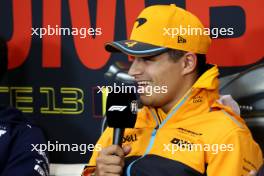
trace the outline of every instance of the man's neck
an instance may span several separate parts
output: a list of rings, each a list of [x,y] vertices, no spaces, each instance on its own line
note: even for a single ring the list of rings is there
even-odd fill
[[[168,112],[169,114],[169,112],[180,100],[191,88],[198,78],[199,77],[192,77],[192,79],[190,78],[191,79],[186,79],[182,85],[183,85],[181,89],[182,90],[179,90],[173,99],[169,102],[160,108],[167,114]]]
[[[165,105],[160,108],[164,111],[162,112],[165,112],[167,115],[169,112],[178,102],[185,94],[189,89],[187,90],[183,93],[182,93],[177,97],[176,97],[171,101]]]

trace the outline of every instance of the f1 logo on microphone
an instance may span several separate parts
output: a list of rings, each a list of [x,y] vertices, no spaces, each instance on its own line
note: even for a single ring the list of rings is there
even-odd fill
[[[108,110],[109,111],[120,111],[120,112],[124,111],[124,109],[128,106],[122,106],[115,105],[111,106]]]

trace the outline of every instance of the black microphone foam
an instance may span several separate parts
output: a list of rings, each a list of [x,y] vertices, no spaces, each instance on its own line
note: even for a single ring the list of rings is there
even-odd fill
[[[106,112],[107,122],[108,126],[114,128],[118,128],[122,129],[127,128],[133,128],[135,124],[137,115],[137,111],[138,107],[137,102],[137,97],[135,93],[108,93],[106,108]]]

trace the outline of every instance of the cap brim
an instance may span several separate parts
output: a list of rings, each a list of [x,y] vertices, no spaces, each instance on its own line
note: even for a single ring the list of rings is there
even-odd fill
[[[120,41],[110,42],[105,44],[105,49],[109,52],[121,52],[126,54],[132,56],[144,57],[157,55],[164,52],[168,50],[168,48],[166,48],[149,44],[132,40],[122,40],[124,41]]]

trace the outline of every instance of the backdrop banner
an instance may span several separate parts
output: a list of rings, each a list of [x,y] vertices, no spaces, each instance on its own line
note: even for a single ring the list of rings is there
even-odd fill
[[[47,138],[50,149],[51,163],[82,163],[87,162],[92,150],[97,149],[94,145],[99,138],[104,109],[105,97],[98,88],[113,83],[113,78],[107,77],[110,67],[120,69],[116,72],[125,72],[130,63],[129,58],[122,54],[110,54],[104,50],[104,42],[129,38],[132,26],[138,14],[144,7],[156,4],[169,4],[173,3],[192,12],[201,19],[205,26],[211,29],[212,45],[207,57],[208,62],[218,64],[221,72],[221,92],[225,94],[234,94],[234,98],[241,104],[243,118],[264,118],[264,65],[264,51],[263,47],[264,35],[264,17],[263,8],[264,2],[260,0],[245,1],[241,0],[225,0],[219,1],[201,0],[100,0],[2,0],[0,4],[0,37],[5,39],[8,43],[8,72],[0,83],[0,103],[13,106],[23,111],[28,118],[35,121],[43,130]],[[59,144],[69,144],[72,148],[68,151],[60,150]],[[263,146],[264,142],[258,141]]]

